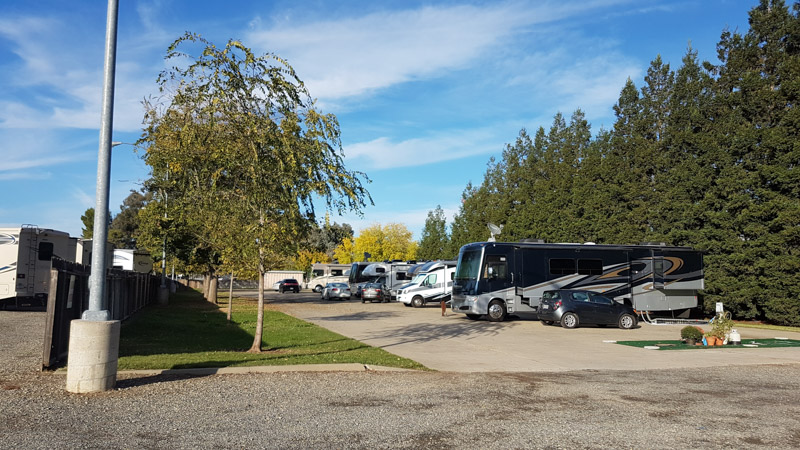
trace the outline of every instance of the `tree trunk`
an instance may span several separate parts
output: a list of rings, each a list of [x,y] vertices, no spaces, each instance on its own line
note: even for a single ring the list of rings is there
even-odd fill
[[[215,305],[218,304],[218,295],[217,297],[218,289],[218,277],[213,273],[210,277],[209,284],[208,301],[213,302]]]
[[[230,322],[232,318],[232,303],[233,297],[232,297],[234,278],[235,280],[234,274],[235,273],[231,272],[230,279],[229,292],[229,296],[227,312],[227,320]]]
[[[204,299],[208,300],[209,296],[210,277],[210,273],[204,273],[203,277],[203,285],[202,290]]]
[[[258,271],[259,275],[258,286],[258,297],[257,320],[254,339],[253,343],[248,352],[253,353],[260,353],[262,350],[261,343],[262,345],[263,326],[264,312],[264,277],[263,250],[259,248],[259,260]]]

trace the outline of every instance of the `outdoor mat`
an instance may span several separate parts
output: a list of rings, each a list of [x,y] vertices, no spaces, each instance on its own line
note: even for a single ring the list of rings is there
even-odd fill
[[[661,350],[690,350],[694,349],[703,350],[727,348],[772,348],[795,347],[800,347],[800,340],[776,338],[774,339],[742,339],[742,345],[706,346],[691,346],[686,344],[679,340],[643,341],[616,341],[617,344],[643,348],[650,348],[657,347]]]

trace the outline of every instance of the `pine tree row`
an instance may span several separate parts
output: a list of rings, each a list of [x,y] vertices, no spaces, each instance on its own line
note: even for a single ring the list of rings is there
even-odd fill
[[[487,240],[486,223],[504,224],[502,240],[510,241],[537,237],[552,242],[640,243],[648,240],[705,250],[706,284],[704,305],[708,311],[719,300],[739,319],[765,319],[775,323],[800,325],[800,178],[797,167],[800,160],[800,114],[796,108],[800,92],[800,6],[789,7],[781,0],[762,0],[750,13],[750,27],[746,34],[724,30],[718,45],[719,64],[699,63],[697,53],[690,48],[676,71],[658,57],[650,65],[641,89],[628,79],[614,108],[616,120],[611,130],[600,130],[595,136],[580,109],[568,119],[557,113],[549,130],[540,127],[532,136],[523,128],[514,143],[507,145],[498,161],[491,158],[481,185],[468,185],[463,194],[462,205],[451,226],[449,256],[454,256],[464,243]]]

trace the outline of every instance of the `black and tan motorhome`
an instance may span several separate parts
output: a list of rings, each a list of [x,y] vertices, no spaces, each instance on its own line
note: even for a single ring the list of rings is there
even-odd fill
[[[686,247],[677,247],[660,244],[625,245],[567,244],[550,244],[539,242],[500,243],[495,241],[466,244],[460,250],[453,288],[451,309],[475,320],[484,316],[493,321],[502,321],[509,314],[534,317],[544,290],[563,289],[581,289],[599,292],[619,302],[629,304],[639,311],[666,312],[680,317],[698,306],[697,292],[704,288],[702,252]]]

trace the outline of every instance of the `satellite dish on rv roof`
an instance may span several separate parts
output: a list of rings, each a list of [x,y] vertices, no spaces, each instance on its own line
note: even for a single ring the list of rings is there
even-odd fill
[[[487,223],[487,226],[490,231],[491,236],[490,237],[488,241],[489,242],[495,242],[496,240],[495,236],[500,234],[503,228],[503,225],[498,226],[492,223]]]

